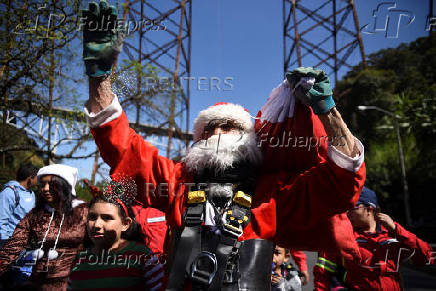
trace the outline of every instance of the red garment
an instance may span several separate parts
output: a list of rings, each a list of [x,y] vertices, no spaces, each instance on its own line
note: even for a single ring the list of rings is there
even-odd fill
[[[258,114],[255,125],[256,132],[264,157],[264,171],[273,173],[279,170],[293,173],[297,175],[314,167],[328,159],[328,143],[339,145],[345,142],[342,136],[328,136],[318,116],[314,114],[312,109],[295,100],[285,82],[272,91],[266,103]],[[311,250],[319,249],[321,243],[325,251],[340,250],[341,254],[356,261],[360,260],[358,246],[353,239],[353,229],[345,213],[335,212],[336,214],[320,221],[315,225],[301,225],[306,229],[298,229],[293,238],[293,245],[296,249]],[[325,191],[325,199],[331,199],[327,202],[321,201],[313,201],[314,205],[325,203],[327,209],[335,201],[330,195],[329,191]],[[359,171],[361,175],[365,178],[365,170],[363,164]],[[358,198],[357,194],[352,201],[352,205],[349,204],[348,208],[353,207]],[[350,189],[350,193],[360,193],[360,189]],[[338,176],[337,183],[342,180]],[[345,200],[338,201],[342,204]]]
[[[290,249],[290,253],[292,257],[298,268],[301,272],[306,271],[308,270],[307,266],[306,257],[305,253],[303,251],[291,250]]]
[[[165,218],[165,213],[157,209],[149,207],[145,208],[139,205],[137,206],[133,206],[132,209],[135,215],[135,220],[141,225],[141,229],[145,236],[145,244],[155,253],[164,254],[164,248],[165,240],[168,228]]]
[[[402,290],[399,270],[400,262],[406,259],[410,258],[414,264],[422,265],[434,263],[432,256],[432,249],[430,245],[418,238],[413,234],[406,230],[396,222],[396,229],[392,234],[383,228],[375,233],[359,232],[354,232],[356,242],[359,244],[359,248],[362,258],[361,265],[352,261],[344,259],[339,256],[329,253],[322,253],[318,259],[319,264],[321,257],[328,260],[326,267],[322,267],[318,264],[314,266],[314,278],[315,290],[330,290],[332,282],[334,284],[333,276],[350,288],[357,290]],[[345,274],[342,270],[337,274],[331,271],[334,267],[336,270],[345,269]]]
[[[259,177],[252,205],[250,222],[239,239],[244,240],[259,238],[271,240],[286,248],[317,250],[344,251],[341,244],[338,240],[342,234],[335,233],[335,228],[330,226],[329,217],[353,207],[365,180],[365,169],[364,164],[355,172],[340,167],[329,159],[325,159],[303,172],[297,173],[287,170],[265,173]],[[91,130],[102,157],[111,168],[112,175],[117,173],[133,177],[138,185],[138,199],[146,205],[157,208],[165,212],[170,227],[181,227],[187,193],[193,180],[192,174],[188,173],[182,163],[176,163],[164,157],[158,155],[158,150],[129,127],[126,115],[122,112],[121,116],[97,128]]]

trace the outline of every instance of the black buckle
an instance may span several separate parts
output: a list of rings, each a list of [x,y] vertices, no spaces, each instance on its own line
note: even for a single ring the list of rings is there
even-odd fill
[[[231,237],[236,238],[240,237],[243,233],[243,229],[248,223],[250,216],[250,209],[245,209],[237,205],[233,205],[230,209],[225,212],[222,218],[222,228],[223,232]]]
[[[230,268],[232,269],[227,269],[224,271],[223,278],[223,284],[232,284],[238,281],[240,276],[240,275],[236,267],[236,266],[232,267]]]
[[[229,256],[223,276],[223,284],[232,284],[238,281],[240,277],[239,268],[239,249],[241,246],[241,242],[236,241],[229,255]]]
[[[204,218],[204,203],[199,203],[199,204],[188,206],[186,211],[185,214],[185,225],[188,226],[194,226],[199,225],[203,222]]]
[[[205,251],[201,251],[198,255],[193,261],[191,266],[191,270],[190,277],[192,281],[205,285],[210,285],[217,271],[217,260],[215,254]],[[204,270],[199,269],[198,264],[202,262],[202,263],[209,262],[208,266],[213,268],[212,271]]]
[[[235,238],[235,239],[240,237],[243,233],[243,230],[241,225],[237,225],[237,226],[230,224],[226,223],[224,224],[223,225],[223,229],[222,227],[223,232],[231,237]]]

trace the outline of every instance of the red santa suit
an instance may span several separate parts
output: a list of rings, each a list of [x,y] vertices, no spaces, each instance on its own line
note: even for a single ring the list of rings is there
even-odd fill
[[[339,214],[354,206],[364,182],[365,174],[363,145],[355,138],[360,154],[353,158],[344,155],[332,145],[320,144],[312,152],[296,147],[284,147],[278,148],[268,147],[266,142],[261,145],[265,156],[261,174],[257,178],[251,206],[251,218],[237,241],[265,240],[274,242],[286,248],[299,249],[339,251],[350,257],[356,256],[356,249],[342,242],[346,239],[351,226],[346,224],[338,230],[335,226],[347,219]],[[158,150],[129,127],[128,120],[115,96],[112,104],[96,115],[86,112],[93,136],[104,160],[111,168],[111,175],[118,173],[134,177],[138,187],[138,199],[146,205],[157,208],[165,212],[169,226],[174,230],[183,229],[184,222],[182,216],[186,209],[187,195],[194,180],[194,173],[188,170],[184,163],[177,163],[158,154]],[[258,114],[257,134],[278,135],[288,128],[295,129],[299,126],[301,130],[292,132],[306,137],[326,135],[318,116],[313,115],[312,109],[296,102],[286,85],[286,81],[273,91],[267,103]],[[194,140],[198,140],[207,122],[215,118],[223,118],[236,119],[247,132],[253,129],[250,115],[243,110],[235,111],[224,103],[201,111],[194,127]],[[270,269],[263,274],[258,274],[257,277],[266,277],[265,286],[269,286]],[[257,260],[257,255],[247,260],[253,265],[266,263]],[[270,268],[272,259],[268,259]]]
[[[391,233],[382,227],[373,233],[355,231],[355,241],[359,244],[359,248],[362,258],[361,264],[354,262],[337,255],[329,253],[321,253],[315,266],[313,271],[314,277],[315,290],[330,290],[333,288],[341,286],[357,290],[402,290],[400,275],[399,271],[400,263],[406,259],[410,258],[414,264],[419,265],[431,264],[434,259],[431,247],[426,243],[405,229],[396,222],[396,229]]]
[[[300,272],[306,271],[308,270],[307,266],[307,262],[305,253],[301,251],[294,250],[290,250],[290,253],[294,261],[298,268]]]

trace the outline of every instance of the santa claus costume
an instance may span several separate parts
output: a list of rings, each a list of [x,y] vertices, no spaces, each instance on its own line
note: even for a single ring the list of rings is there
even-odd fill
[[[177,163],[158,154],[158,150],[129,127],[128,120],[115,96],[111,104],[98,113],[89,112],[85,109],[92,134],[104,160],[111,168],[111,173],[132,176],[138,185],[138,197],[144,204],[164,211],[171,230],[172,242],[170,249],[169,277],[168,290],[178,290],[189,288],[197,290],[269,290],[270,282],[273,242],[287,248],[298,249],[338,251],[351,258],[359,258],[355,242],[346,240],[352,236],[351,225],[341,213],[354,206],[365,178],[365,169],[363,161],[363,146],[358,140],[354,140],[359,153],[354,157],[347,156],[337,149],[331,137],[327,137],[321,122],[311,107],[297,102],[287,80],[274,90],[258,115],[255,128],[251,116],[242,106],[222,102],[200,112],[194,124],[194,144],[188,149],[185,159]],[[209,129],[218,126],[224,128],[228,126],[238,130],[236,134],[207,135]]]

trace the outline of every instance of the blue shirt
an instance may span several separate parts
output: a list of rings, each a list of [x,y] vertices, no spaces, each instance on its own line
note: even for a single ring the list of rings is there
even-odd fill
[[[0,239],[3,240],[8,239],[12,235],[14,230],[16,226],[19,222],[35,205],[35,195],[32,190],[27,190],[16,181],[10,181],[6,183],[3,189],[0,193]],[[15,194],[12,188],[6,186],[14,186],[19,195],[19,202],[17,206],[16,204]]]

